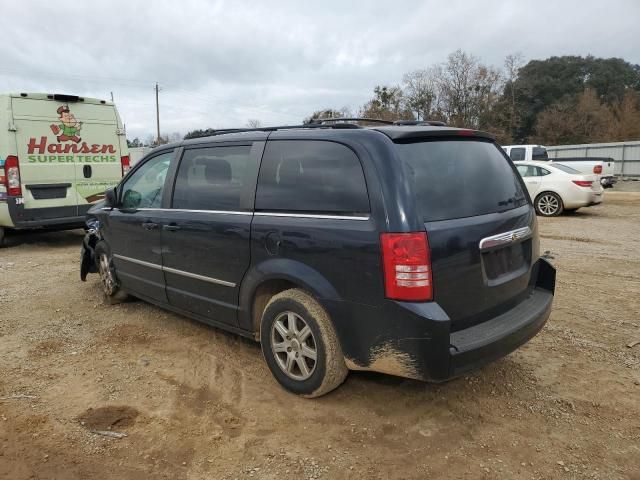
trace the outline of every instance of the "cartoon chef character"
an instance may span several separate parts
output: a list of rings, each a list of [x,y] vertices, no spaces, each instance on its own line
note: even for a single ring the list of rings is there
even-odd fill
[[[72,141],[78,144],[81,140],[78,134],[82,127],[82,122],[77,121],[73,113],[71,113],[68,105],[62,105],[57,110],[61,124],[53,124],[50,126],[52,131],[57,137],[58,142],[68,141]]]

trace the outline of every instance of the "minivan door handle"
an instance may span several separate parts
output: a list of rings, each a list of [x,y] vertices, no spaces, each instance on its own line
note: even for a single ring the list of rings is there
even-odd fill
[[[181,229],[181,227],[175,224],[170,224],[166,225],[163,225],[163,230],[168,231],[177,231]]]
[[[153,230],[157,228],[158,226],[158,224],[153,222],[144,222],[140,225],[146,230]]]

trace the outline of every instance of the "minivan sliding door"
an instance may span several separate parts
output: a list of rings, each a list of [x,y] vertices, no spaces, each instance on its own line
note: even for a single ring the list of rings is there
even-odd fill
[[[165,211],[162,233],[163,270],[165,275],[167,296],[170,303],[179,308],[201,316],[214,322],[236,325],[239,289],[241,281],[250,264],[250,231],[257,173],[264,142],[254,142],[250,144],[218,144],[185,148],[177,170],[171,208]]]

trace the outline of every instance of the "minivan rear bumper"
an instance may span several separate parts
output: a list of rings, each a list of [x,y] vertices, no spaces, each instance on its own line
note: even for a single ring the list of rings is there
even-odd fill
[[[539,332],[546,322],[550,314],[554,295],[549,291],[536,287],[528,298],[509,311],[490,320],[460,331],[453,332],[450,336],[449,361],[449,377],[454,377],[506,355],[525,343]]]
[[[427,381],[441,382],[456,377],[472,369],[491,362],[510,353],[528,341],[540,331],[549,317],[551,311],[555,286],[555,268],[541,258],[532,268],[532,280],[526,297],[508,310],[494,317],[465,329],[452,331],[451,322],[443,309],[435,302],[415,303],[388,301],[383,308],[365,308],[361,305],[353,306],[345,311],[345,301],[326,304],[336,327],[347,365],[351,370],[368,370]]]

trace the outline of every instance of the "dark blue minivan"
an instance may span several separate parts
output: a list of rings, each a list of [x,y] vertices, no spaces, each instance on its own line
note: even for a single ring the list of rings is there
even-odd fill
[[[277,381],[289,391],[309,397],[321,396],[342,384],[349,370],[370,370],[427,381],[443,381],[505,355],[526,342],[542,328],[550,314],[555,286],[555,269],[540,256],[536,215],[518,172],[491,136],[483,132],[427,124],[366,127],[342,122],[237,131],[160,146],[144,157],[88,216],[89,232],[84,240],[81,279],[89,272],[99,272],[106,298],[113,303],[131,295],[201,321],[260,341],[266,362]]]

